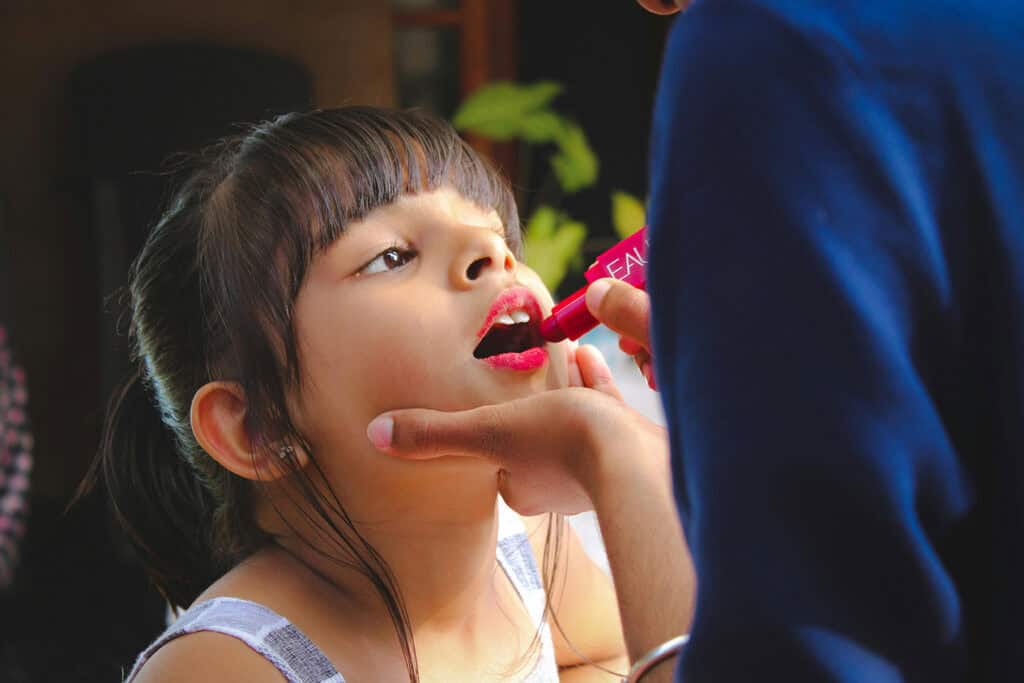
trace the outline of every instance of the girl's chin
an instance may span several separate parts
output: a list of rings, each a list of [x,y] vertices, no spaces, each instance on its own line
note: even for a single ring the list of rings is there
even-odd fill
[[[518,383],[512,385],[499,387],[490,393],[490,399],[484,403],[490,404],[501,403],[524,398],[568,386],[567,380],[562,378],[538,377],[535,381]]]
[[[490,496],[498,491],[500,467],[492,461],[481,458],[452,455],[423,460],[409,461],[415,476],[406,482],[409,486],[402,495],[408,502],[422,494],[428,494],[431,498],[441,494],[452,503],[457,499],[476,499],[480,496]],[[396,491],[391,491],[388,495],[393,495]]]

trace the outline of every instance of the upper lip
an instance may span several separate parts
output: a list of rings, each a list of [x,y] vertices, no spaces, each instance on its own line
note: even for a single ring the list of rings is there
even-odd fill
[[[523,286],[518,286],[506,290],[498,295],[492,304],[483,324],[477,333],[475,342],[479,343],[487,334],[491,328],[496,317],[517,310],[522,310],[528,313],[530,317],[530,325],[539,327],[542,317],[542,313],[539,303],[531,290]]]

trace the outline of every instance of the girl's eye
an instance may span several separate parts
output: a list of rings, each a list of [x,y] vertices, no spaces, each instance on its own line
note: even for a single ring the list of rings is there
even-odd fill
[[[360,269],[359,274],[371,274],[394,270],[403,266],[412,260],[417,255],[415,251],[395,247],[391,247],[380,253],[372,260]]]

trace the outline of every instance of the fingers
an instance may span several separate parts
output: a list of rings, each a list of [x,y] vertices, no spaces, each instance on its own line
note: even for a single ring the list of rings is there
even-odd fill
[[[619,347],[623,352],[632,357],[639,370],[643,375],[648,385],[652,390],[656,390],[656,383],[653,365],[653,359],[650,353],[636,341],[627,337],[621,337],[619,341]]]
[[[653,390],[657,390],[656,381],[653,363],[653,360],[650,354],[642,350],[634,356],[634,360],[645,379],[649,387]]]
[[[569,377],[568,382],[568,387],[581,387],[585,386],[581,373],[574,356],[569,361],[568,373]]]
[[[646,292],[614,278],[604,278],[591,284],[586,293],[586,304],[591,313],[600,321],[619,334],[633,339],[646,349],[650,349],[648,326],[649,322],[649,299]]]
[[[576,357],[579,344],[575,341],[566,341],[568,352],[567,356],[568,364],[568,386],[573,387],[583,387],[584,383],[578,366]]]
[[[618,345],[621,350],[628,355],[635,356],[641,352],[645,352],[646,350],[641,344],[629,337],[620,337]]]
[[[583,386],[591,388],[611,396],[622,401],[622,396],[615,383],[612,373],[603,356],[597,348],[591,345],[583,345],[578,349],[576,355],[577,363],[582,378]]]
[[[512,436],[504,426],[499,407],[487,406],[467,411],[449,412],[421,409],[407,409],[388,412],[375,418],[367,427],[367,436],[371,443],[380,450],[405,459],[424,460],[449,455],[473,456],[491,458],[509,450]]]

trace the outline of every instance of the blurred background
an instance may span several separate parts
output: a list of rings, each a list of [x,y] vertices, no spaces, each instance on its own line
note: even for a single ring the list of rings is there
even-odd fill
[[[151,2],[144,0],[1,0],[0,5],[0,87],[4,94],[0,130],[0,391],[6,392],[0,407],[0,661],[0,681],[115,681],[164,624],[164,607],[108,520],[104,500],[94,495],[67,512],[65,508],[96,450],[107,398],[127,367],[125,336],[114,296],[174,180],[165,169],[173,154],[194,149],[232,132],[234,123],[261,120],[288,111],[353,104],[425,107],[454,122],[473,145],[500,165],[515,187],[528,237],[527,258],[561,296],[583,284],[582,269],[598,253],[643,224],[649,116],[667,23],[628,0],[582,3],[503,0],[246,0]],[[612,365],[634,405],[656,418],[658,403],[627,359],[613,356]],[[616,338],[597,331],[590,339],[613,355]]]

